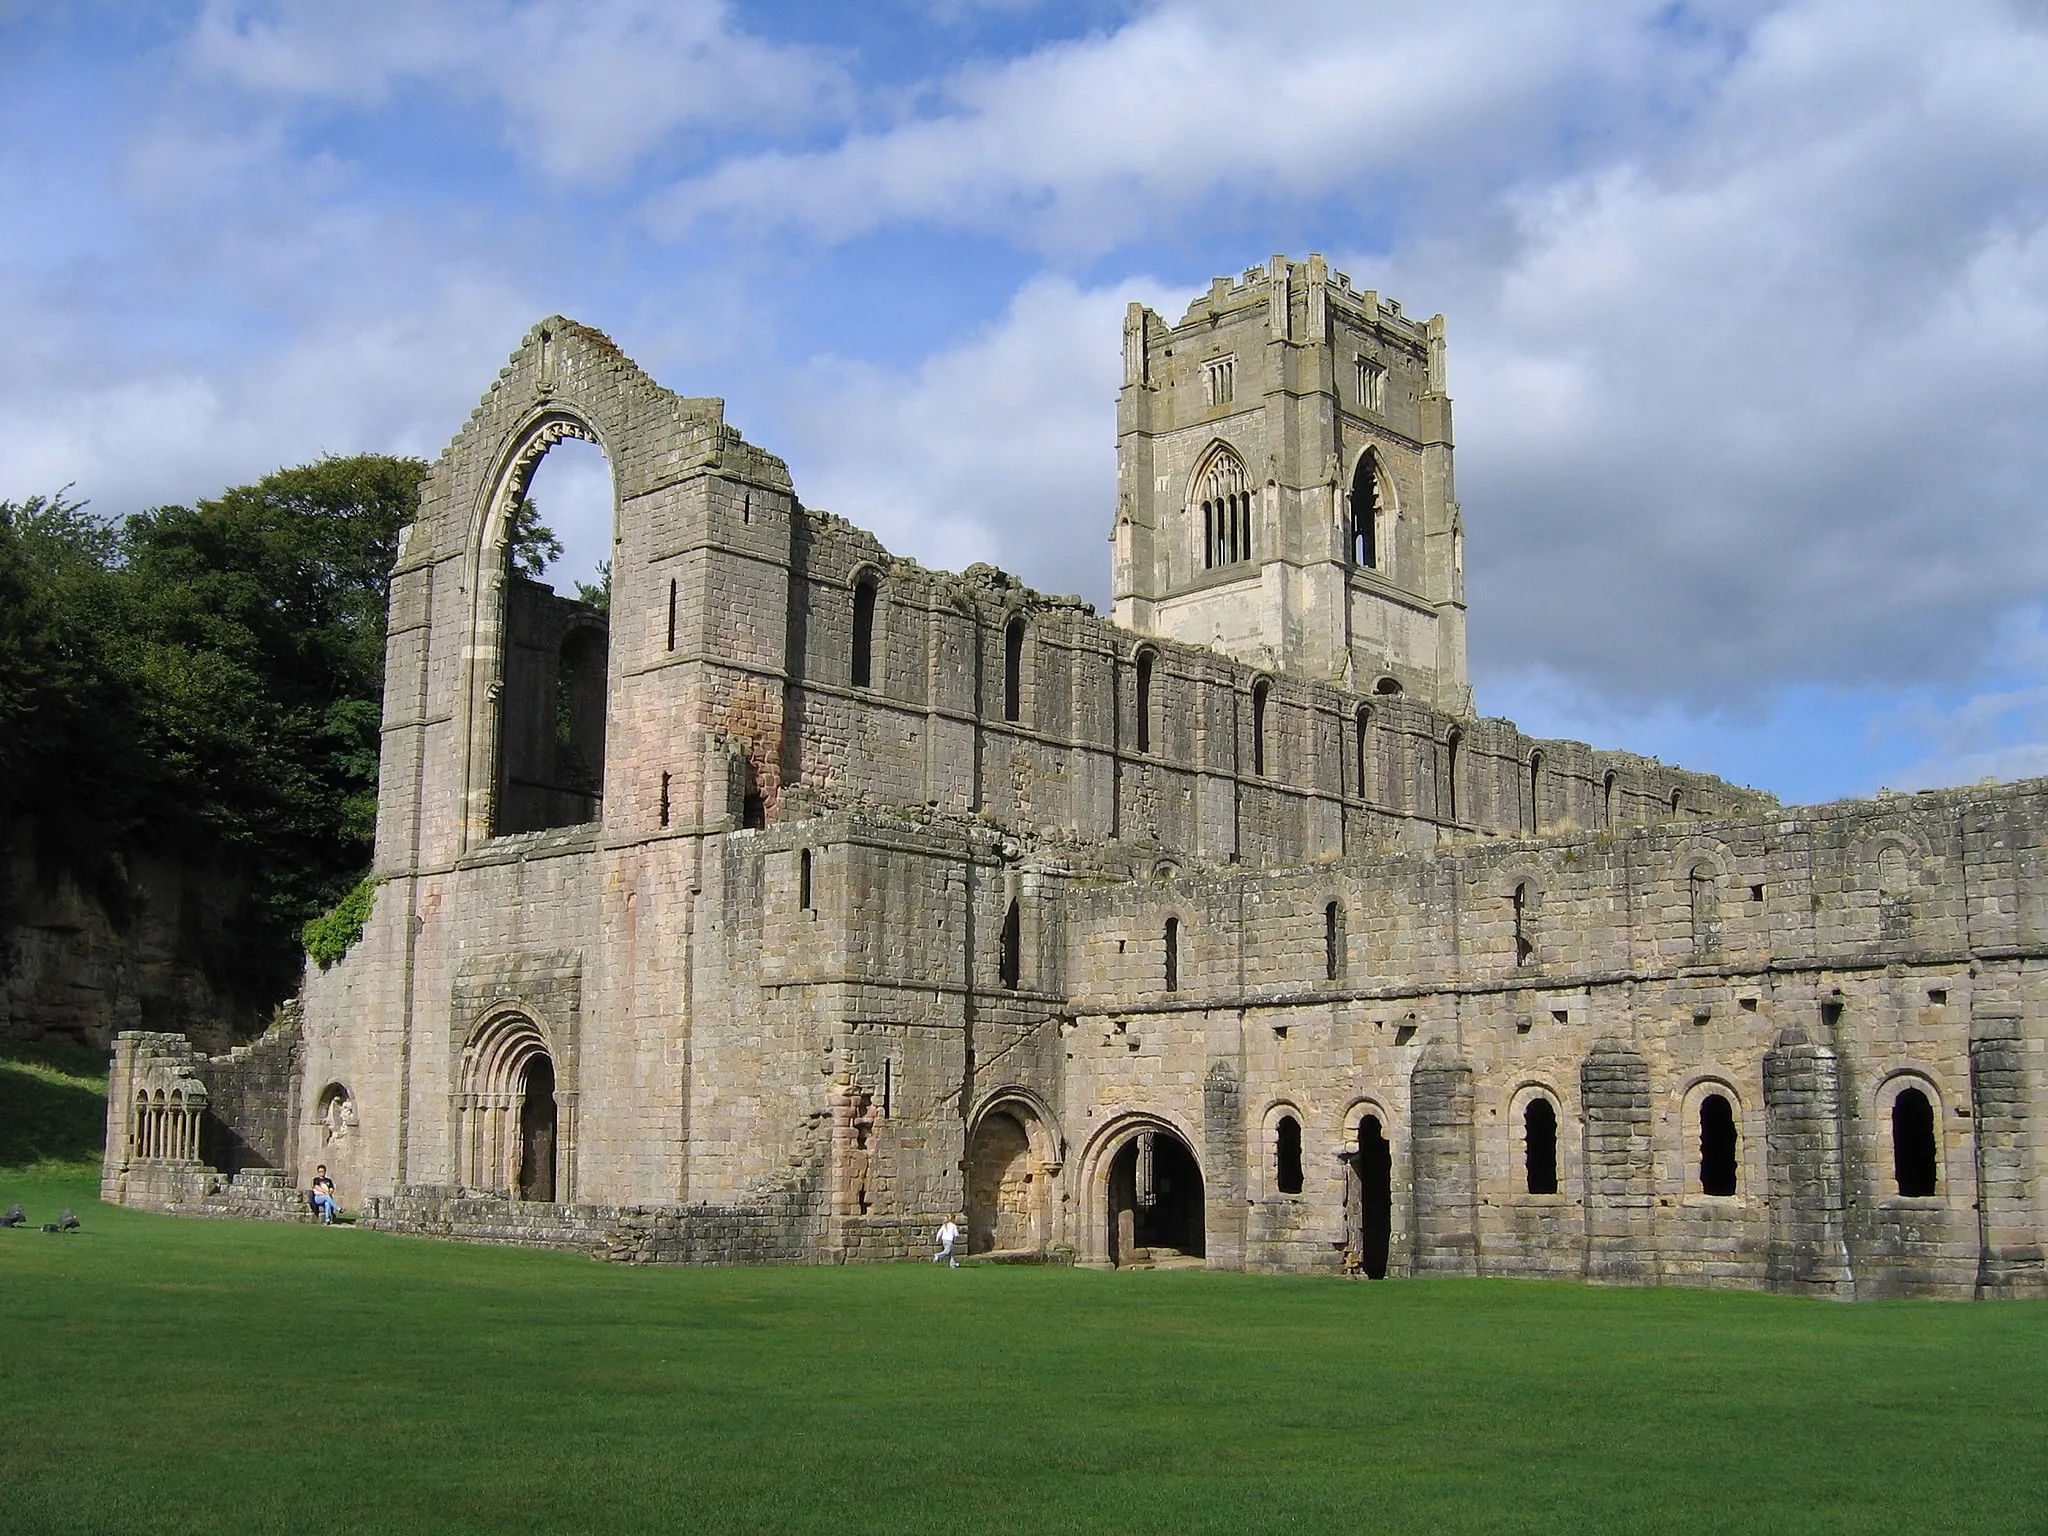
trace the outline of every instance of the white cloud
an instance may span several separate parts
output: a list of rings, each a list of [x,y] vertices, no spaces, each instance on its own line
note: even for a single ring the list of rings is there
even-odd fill
[[[266,96],[376,103],[406,80],[433,81],[463,96],[490,100],[506,119],[508,136],[524,158],[554,180],[615,177],[680,130],[748,128],[785,132],[843,112],[848,88],[840,67],[818,50],[770,44],[734,28],[721,0],[466,0],[430,5],[408,0],[375,0],[340,8],[310,0],[257,4],[212,0],[191,37],[189,56],[196,71]]]

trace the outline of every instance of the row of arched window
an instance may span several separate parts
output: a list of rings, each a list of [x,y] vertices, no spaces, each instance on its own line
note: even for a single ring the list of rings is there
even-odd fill
[[[1939,1148],[1933,1101],[1922,1088],[1907,1086],[1892,1098],[1889,1115],[1892,1191],[1901,1198],[1935,1197],[1939,1186]],[[1741,1193],[1739,1132],[1733,1104],[1726,1094],[1710,1091],[1700,1096],[1694,1109],[1686,1180],[1690,1194],[1731,1198]],[[1563,1192],[1559,1144],[1560,1116],[1557,1102],[1546,1093],[1535,1093],[1523,1103],[1517,1124],[1517,1179],[1521,1194],[1552,1197]],[[1304,1188],[1301,1121],[1292,1112],[1284,1112],[1272,1121],[1269,1153],[1272,1188],[1281,1195],[1300,1195]]]

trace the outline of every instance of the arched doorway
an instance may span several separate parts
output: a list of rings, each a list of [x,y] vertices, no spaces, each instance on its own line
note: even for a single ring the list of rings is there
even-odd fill
[[[1040,1119],[1025,1104],[1008,1101],[982,1115],[970,1141],[967,1188],[967,1252],[1036,1250],[1047,1241],[1047,1194],[1051,1182],[1046,1160],[1035,1151],[1033,1142],[1046,1140]]]
[[[1202,1258],[1206,1255],[1204,1186],[1200,1167],[1190,1148],[1178,1135],[1164,1128],[1147,1128],[1130,1137],[1111,1159],[1108,1176],[1108,1255],[1118,1267],[1181,1257]]]
[[[1385,1278],[1388,1272],[1392,1223],[1392,1150],[1378,1113],[1368,1111],[1358,1120],[1355,1149],[1350,1155],[1354,1200],[1354,1247],[1362,1272],[1371,1279]]]
[[[522,1072],[520,1116],[519,1159],[517,1186],[520,1199],[553,1203],[556,1197],[556,1155],[557,1113],[554,1066],[544,1051],[529,1057]]]

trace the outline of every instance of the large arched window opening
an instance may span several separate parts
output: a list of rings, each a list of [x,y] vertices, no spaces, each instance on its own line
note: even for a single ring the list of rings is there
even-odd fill
[[[1895,1187],[1899,1195],[1905,1197],[1930,1197],[1936,1195],[1938,1183],[1938,1158],[1935,1115],[1931,1098],[1918,1087],[1906,1087],[1893,1099],[1890,1113]]]
[[[1004,639],[1003,717],[1006,722],[1021,721],[1022,711],[1024,655],[1027,625],[1022,615],[1012,617],[1006,626]]]
[[[1555,1106],[1547,1097],[1538,1096],[1529,1100],[1523,1112],[1525,1192],[1532,1195],[1556,1195],[1559,1191],[1558,1154],[1558,1121]]]
[[[1699,1185],[1701,1193],[1711,1196],[1734,1196],[1738,1188],[1738,1139],[1733,1108],[1728,1098],[1718,1093],[1709,1093],[1701,1099],[1699,1109]]]
[[[1208,569],[1249,561],[1253,554],[1253,500],[1242,461],[1229,448],[1217,447],[1196,479],[1203,537],[1203,568]]]
[[[1365,569],[1379,569],[1381,562],[1381,533],[1382,499],[1380,489],[1378,457],[1375,451],[1367,450],[1357,462],[1351,492],[1350,558],[1353,565]]]
[[[595,822],[602,818],[609,674],[610,568],[615,498],[609,463],[581,423],[558,417],[536,431],[508,470],[499,511],[486,531],[478,648],[497,684],[482,693],[480,709],[495,712],[492,767],[484,782],[495,779],[490,832],[501,835]],[[666,644],[676,643],[672,608]]]
[[[880,581],[871,573],[864,573],[855,584],[853,595],[851,667],[851,685],[856,688],[867,688],[873,685],[873,660],[876,608]]]

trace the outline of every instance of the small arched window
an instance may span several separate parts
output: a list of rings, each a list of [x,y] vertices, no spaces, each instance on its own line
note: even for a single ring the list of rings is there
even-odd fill
[[[1532,833],[1539,833],[1543,826],[1542,799],[1544,787],[1544,756],[1538,751],[1531,754],[1528,764],[1528,796],[1526,829]]]
[[[1526,1193],[1533,1195],[1556,1195],[1559,1191],[1558,1160],[1558,1122],[1555,1107],[1547,1097],[1537,1096],[1528,1101],[1523,1114],[1525,1180]]]
[[[1004,654],[1003,717],[1006,722],[1018,722],[1021,718],[1023,661],[1026,632],[1026,622],[1020,614],[1012,618],[1005,629]]]
[[[1517,883],[1511,895],[1515,965],[1519,967],[1533,964],[1536,952],[1533,936],[1532,894],[1528,883]]]
[[[851,670],[852,687],[863,688],[872,687],[874,632],[879,581],[870,573],[862,576],[855,585],[853,597]]]
[[[1275,1125],[1275,1186],[1280,1194],[1297,1195],[1303,1191],[1302,1131],[1299,1120],[1292,1115],[1282,1115]]]
[[[1699,1110],[1699,1181],[1701,1193],[1712,1196],[1731,1196],[1737,1193],[1737,1131],[1732,1107],[1726,1096],[1711,1092],[1701,1100]]]
[[[1460,785],[1462,736],[1454,729],[1446,740],[1446,770],[1444,782],[1445,803],[1444,808],[1445,819],[1454,822],[1460,820],[1461,806]]]
[[[811,850],[805,848],[799,852],[798,871],[799,910],[809,911],[814,909],[813,888],[813,855]]]
[[[1144,754],[1152,751],[1153,735],[1152,720],[1155,664],[1156,654],[1148,649],[1139,653],[1136,662],[1136,741],[1138,753]]]
[[[1369,449],[1358,461],[1351,491],[1350,551],[1352,563],[1359,568],[1377,569],[1380,562],[1380,524],[1381,510],[1376,453]]]
[[[1254,684],[1252,699],[1252,742],[1253,772],[1259,776],[1267,773],[1267,722],[1271,688],[1270,682],[1262,679]]]
[[[1198,479],[1203,523],[1203,567],[1212,568],[1248,561],[1252,556],[1252,500],[1242,462],[1234,452],[1220,447],[1211,457]]]
[[[1166,991],[1173,992],[1179,990],[1180,944],[1181,923],[1177,917],[1169,917],[1166,921],[1164,931],[1164,982]]]
[[[1605,828],[1612,829],[1618,826],[1617,817],[1618,802],[1616,773],[1611,770],[1604,775],[1602,783],[1602,821]]]
[[[1008,904],[999,938],[998,970],[1001,983],[1005,988],[1014,990],[1019,987],[1021,979],[1021,916],[1019,902],[1013,898]]]
[[[1670,800],[1670,812],[1675,817],[1681,813],[1683,805],[1683,788],[1675,788],[1671,791]]]
[[[1938,1162],[1934,1110],[1928,1095],[1918,1088],[1907,1087],[1896,1096],[1891,1106],[1891,1125],[1895,1181],[1898,1194],[1905,1197],[1931,1197],[1937,1192]]]
[[[1331,901],[1325,907],[1324,939],[1326,979],[1334,982],[1343,976],[1345,940],[1343,908],[1339,902]]]

